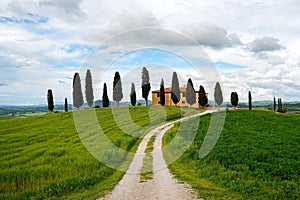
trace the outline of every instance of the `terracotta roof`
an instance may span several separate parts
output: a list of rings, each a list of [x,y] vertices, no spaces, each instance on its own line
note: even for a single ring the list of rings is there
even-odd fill
[[[185,93],[186,91],[186,87],[180,87],[180,93]],[[165,88],[165,93],[171,93],[172,89],[170,88]],[[156,90],[152,91],[152,93],[158,93],[161,91],[159,90]],[[194,91],[197,92],[199,91]]]

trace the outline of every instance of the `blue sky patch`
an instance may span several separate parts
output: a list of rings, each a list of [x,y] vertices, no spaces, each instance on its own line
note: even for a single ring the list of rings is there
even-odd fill
[[[49,22],[48,21],[48,18],[44,17],[40,15],[31,13],[27,13],[27,17],[23,18],[19,18],[21,19],[14,17],[0,16],[0,23],[3,24],[18,24],[35,25],[45,23]]]
[[[215,64],[218,68],[225,69],[243,69],[248,67],[246,66],[233,64],[219,61],[217,62],[215,62]]]

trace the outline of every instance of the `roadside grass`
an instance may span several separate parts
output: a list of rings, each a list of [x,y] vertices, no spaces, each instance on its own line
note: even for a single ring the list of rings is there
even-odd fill
[[[155,140],[156,136],[157,135],[153,135],[150,139],[145,150],[145,156],[143,160],[143,164],[140,175],[140,182],[144,182],[153,178],[153,157],[151,152],[153,151],[153,144]]]
[[[96,159],[86,150],[79,137],[75,128],[72,113],[57,112],[59,113],[50,113],[43,115],[20,118],[0,118],[0,125],[0,199],[94,199],[104,195],[113,189],[124,174],[124,172],[114,170],[101,163]],[[128,135],[123,131],[119,127],[114,121],[114,117],[111,108],[95,109],[99,122],[107,137],[114,143],[125,150],[135,152],[141,139]],[[129,107],[130,116],[135,123],[143,127],[150,123],[149,111],[150,107]],[[181,117],[180,108],[164,108],[167,115],[167,120],[173,120]],[[137,134],[142,137],[148,131],[141,128]],[[156,123],[150,124],[149,128],[159,125],[160,121],[158,119]],[[158,113],[153,115],[159,117]],[[156,120],[155,116],[152,120]]]
[[[199,151],[202,144],[208,128],[210,120],[210,114],[200,118],[200,125],[196,136],[193,143],[185,153],[176,161],[169,166],[170,170],[179,180],[189,182],[198,193],[201,198],[208,199],[300,199],[300,152],[299,150],[300,138],[299,126],[300,122],[300,116],[294,116],[258,110],[247,111],[247,110],[227,111],[225,124],[220,137],[214,149],[204,159],[199,159]],[[178,129],[178,124],[175,127],[168,131],[163,139],[163,145],[167,145],[175,135]],[[196,119],[191,119],[183,123],[193,123]],[[186,129],[185,131],[187,134],[190,130]]]

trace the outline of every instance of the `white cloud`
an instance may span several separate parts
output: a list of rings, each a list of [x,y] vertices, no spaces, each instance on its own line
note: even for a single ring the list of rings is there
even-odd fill
[[[0,11],[0,28],[0,64],[1,104],[13,102],[18,103],[44,103],[47,87],[52,87],[54,91],[54,96],[60,99],[71,94],[71,83],[74,72],[79,70],[80,65],[91,50],[99,43],[118,33],[138,28],[149,27],[156,27],[169,29],[185,34],[194,39],[203,47],[204,51],[198,51],[196,46],[185,48],[192,43],[171,33],[159,36],[150,31],[138,31],[128,37],[119,37],[120,45],[107,47],[106,51],[115,51],[121,53],[129,49],[126,42],[131,44],[135,43],[150,46],[154,44],[169,46],[179,46],[182,52],[188,51],[192,58],[204,57],[213,62],[222,62],[246,66],[246,69],[220,69],[225,98],[228,102],[231,91],[240,93],[241,100],[246,100],[248,90],[253,90],[253,96],[258,100],[268,99],[274,95],[281,97],[285,100],[299,100],[300,88],[299,76],[300,44],[299,40],[300,24],[299,2],[290,0],[273,2],[269,1],[221,1],[214,0],[201,2],[194,0],[186,2],[174,0],[167,0],[162,2],[157,0],[133,1],[120,0],[111,2],[110,0],[95,1],[91,0],[68,0],[64,1],[40,0],[2,0]],[[96,78],[98,74],[105,66],[105,62],[99,62],[94,73]],[[183,75],[194,74],[183,67],[178,69]],[[195,75],[194,84],[198,86],[204,80]],[[102,87],[104,78],[100,80],[94,88]],[[203,76],[209,76],[209,71],[202,70]],[[35,22],[30,24],[24,20],[31,20]],[[130,64],[123,71],[130,70]],[[113,54],[106,61],[114,58]],[[41,18],[44,22],[40,23]]]
[[[282,49],[284,47],[280,44],[279,43],[279,39],[271,37],[265,36],[264,37],[255,39],[256,40],[252,41],[249,45],[250,50],[256,53],[260,52],[269,51],[274,51]]]

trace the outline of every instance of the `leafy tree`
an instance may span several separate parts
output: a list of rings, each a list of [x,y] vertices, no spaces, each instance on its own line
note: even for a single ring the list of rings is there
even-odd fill
[[[160,103],[163,107],[165,104],[165,92],[164,85],[164,81],[162,78],[160,86]]]
[[[73,103],[74,107],[75,107],[79,109],[79,107],[83,105],[83,98],[81,86],[81,82],[80,78],[79,73],[76,72],[74,75],[73,82]]]
[[[68,102],[66,97],[65,99],[64,108],[65,112],[68,112]]]
[[[187,102],[190,106],[196,103],[196,95],[192,80],[190,79],[192,78],[189,78],[187,84],[186,94],[186,98]]]
[[[90,70],[88,69],[86,73],[85,85],[85,89],[86,99],[88,105],[90,108],[93,104],[94,97],[93,92],[92,82],[92,78]]]
[[[215,86],[214,94],[214,98],[217,105],[220,106],[223,102],[223,97],[221,87],[219,82],[217,82]]]
[[[54,108],[53,94],[51,89],[48,89],[47,98],[48,106],[48,110],[52,112]]]
[[[107,93],[107,86],[105,82],[103,88],[102,104],[103,107],[109,107],[109,99]]]
[[[274,97],[273,110],[276,111],[276,99],[274,95]]]
[[[147,67],[143,67],[142,72],[142,96],[145,100],[146,102],[146,106],[148,106],[148,96],[151,89],[150,82],[149,73],[147,69],[145,68]]]
[[[201,107],[203,107],[207,105],[208,103],[208,98],[207,98],[205,90],[203,86],[201,85],[200,84],[199,91],[198,102]]]
[[[251,91],[249,91],[248,94],[249,108],[249,110],[252,110],[252,98]]]
[[[131,88],[130,97],[131,105],[133,106],[137,105],[136,104],[137,99],[136,101],[136,95],[135,86],[133,82]]]
[[[119,73],[118,71],[116,72],[115,73],[113,84],[113,100],[116,101],[118,106],[119,106],[119,102],[121,101],[123,97],[122,86],[121,78]]]
[[[237,92],[232,92],[231,95],[231,104],[235,107],[237,107],[239,99],[238,96]]]
[[[171,98],[174,104],[177,106],[177,104],[180,100],[180,92],[179,83],[178,79],[177,74],[176,72],[173,72],[172,81],[172,85]]]

